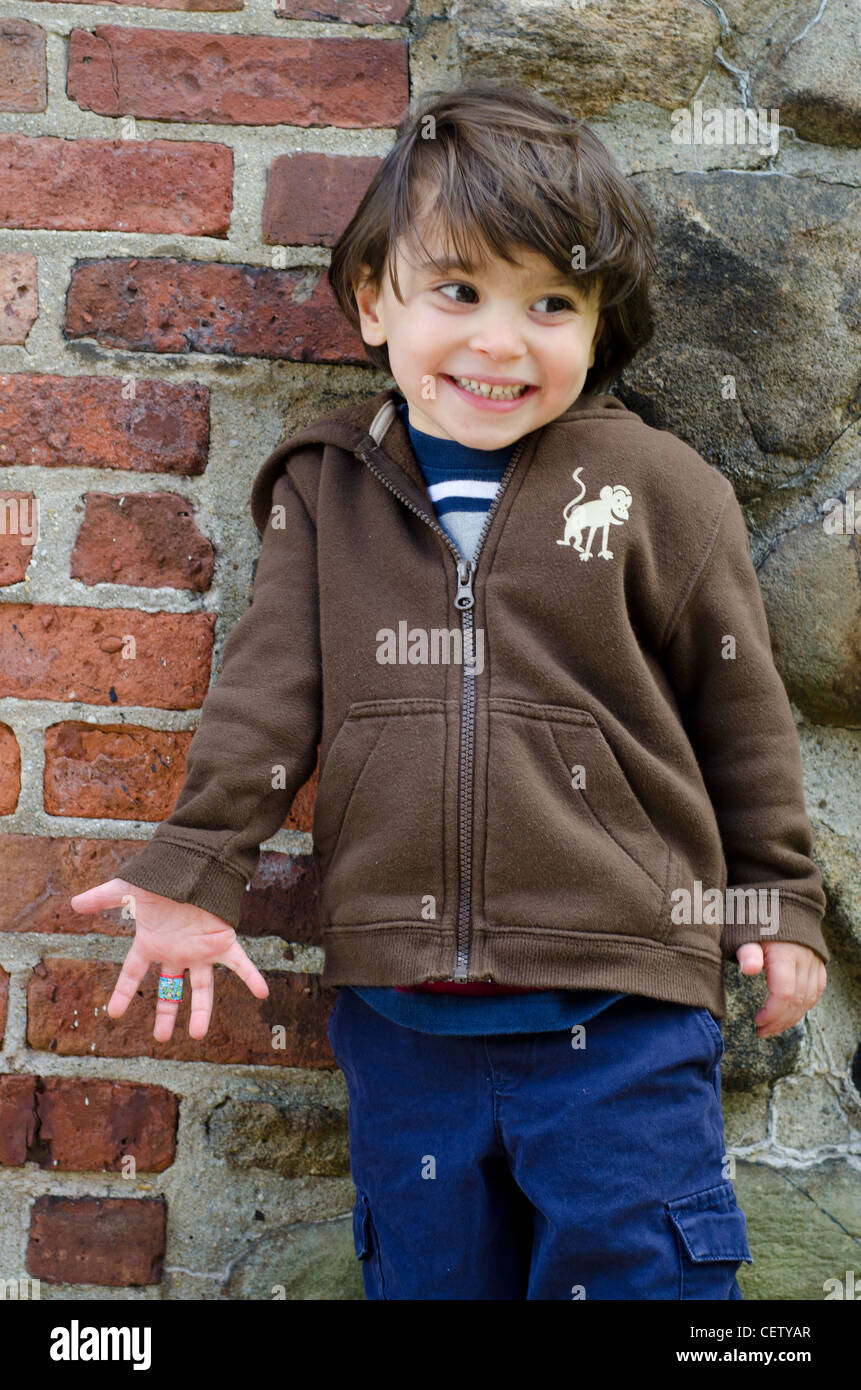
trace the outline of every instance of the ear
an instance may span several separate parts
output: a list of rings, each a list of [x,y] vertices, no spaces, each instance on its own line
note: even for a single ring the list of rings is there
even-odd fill
[[[588,364],[589,369],[593,366],[595,359],[596,348],[606,323],[603,315],[599,315],[598,321],[596,327],[590,347],[590,352]]]
[[[380,345],[386,342],[386,333],[383,320],[381,291],[374,286],[369,278],[370,267],[362,266],[360,282],[354,283],[354,294],[359,315],[361,336],[368,345]]]

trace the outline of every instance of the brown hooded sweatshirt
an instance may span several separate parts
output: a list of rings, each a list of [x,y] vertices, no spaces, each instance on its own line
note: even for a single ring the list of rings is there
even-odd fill
[[[474,567],[440,526],[390,389],[328,415],[279,445],[262,464],[253,486],[250,509],[262,540],[251,604],[225,642],[221,675],[208,694],[188,753],[186,779],[171,815],[121,873],[129,882],[180,902],[192,902],[236,926],[262,843],[282,827],[297,792],[321,760],[313,829],[325,985],[392,986],[446,978],[545,988],[607,989],[726,1011],[722,966],[742,942],[795,941],[830,959],[820,927],[825,901],[804,803],[799,742],[788,698],[773,661],[766,618],[740,506],[728,481],[682,440],[649,426],[611,395],[582,395],[562,416],[519,440],[487,516]]]

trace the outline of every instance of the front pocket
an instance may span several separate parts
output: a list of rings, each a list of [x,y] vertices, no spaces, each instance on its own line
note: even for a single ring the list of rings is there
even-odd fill
[[[663,940],[670,926],[664,909],[669,867],[669,849],[639,801],[598,724],[587,710],[498,698],[488,700],[489,752],[487,783],[487,830],[484,875],[485,914],[489,925],[526,926]]]
[[[440,921],[443,909],[444,857],[443,813],[445,741],[445,703],[439,699],[408,698],[354,702],[329,749],[319,780],[312,829],[319,879],[319,911],[322,925],[409,921]]]
[[[696,1009],[696,1015],[709,1037],[714,1051],[714,1063],[715,1067],[722,1060],[725,1050],[725,1042],[722,1031],[708,1008]]]

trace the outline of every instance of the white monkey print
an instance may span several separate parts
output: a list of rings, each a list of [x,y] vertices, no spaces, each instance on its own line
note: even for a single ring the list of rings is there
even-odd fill
[[[611,525],[620,525],[627,521],[632,500],[632,495],[628,488],[620,484],[602,487],[598,498],[587,502],[581,502],[587,487],[578,476],[582,471],[582,467],[578,467],[571,476],[581,489],[578,496],[571,500],[562,511],[566,522],[564,536],[555,543],[562,545],[572,545],[580,554],[581,562],[592,558],[591,547],[596,530],[603,529],[602,549],[597,553],[605,559],[613,559],[613,552],[607,549],[609,529]],[[582,544],[582,533],[587,527],[589,532],[585,550]]]

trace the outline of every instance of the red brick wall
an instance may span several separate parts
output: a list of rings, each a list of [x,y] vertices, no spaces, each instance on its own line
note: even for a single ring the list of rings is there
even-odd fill
[[[104,1013],[134,927],[117,911],[82,918],[69,907],[70,896],[117,875],[140,846],[144,826],[167,817],[183,782],[185,754],[228,627],[220,600],[230,583],[249,595],[253,553],[216,529],[195,503],[213,465],[212,416],[236,391],[234,366],[278,364],[286,403],[293,364],[320,365],[321,386],[331,390],[331,368],[367,365],[361,342],[340,316],[323,278],[325,252],[345,225],[378,163],[379,155],[322,151],[307,139],[323,132],[389,132],[408,101],[406,0],[279,0],[266,33],[255,33],[240,0],[151,0],[152,19],[126,21],[120,1],[83,25],[74,1],[52,7],[51,34],[34,17],[0,19],[0,468],[0,776],[0,1203],[16,1206],[20,1241],[0,1251],[0,1277],[116,1289],[160,1284],[171,1239],[187,1236],[168,1179],[182,1157],[182,1115],[203,1063],[225,1084],[254,1067],[299,1069],[299,1079],[337,1070],[324,1029],[332,999],[313,970],[289,970],[296,948],[314,942],[314,892],[309,854],[264,852],[238,930],[252,952],[259,937],[270,996],[258,1002],[229,970],[217,969],[214,1020],[204,1040],[188,1039],[186,999],[171,1043],[153,1041],[155,969],[121,1020]],[[294,127],[276,149],[269,131],[263,201],[244,206],[236,173],[269,126]],[[316,771],[295,802],[284,829],[310,831]],[[277,437],[271,435],[245,462],[247,484]],[[63,30],[64,78],[48,63]],[[106,600],[104,584],[120,586],[121,600]]]

